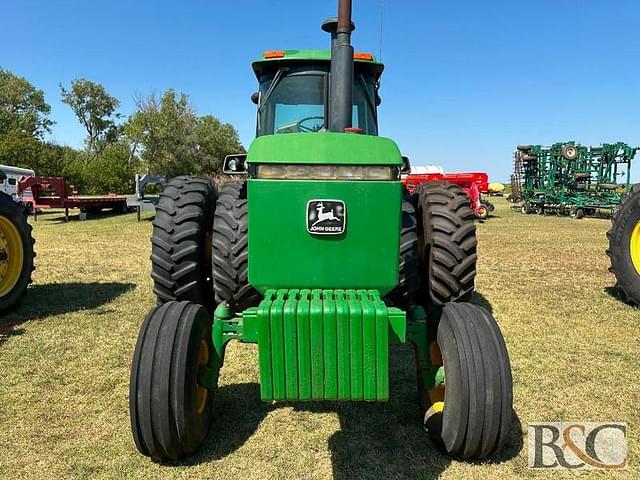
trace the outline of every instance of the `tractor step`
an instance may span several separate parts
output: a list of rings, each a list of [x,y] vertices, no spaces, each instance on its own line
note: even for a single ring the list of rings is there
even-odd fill
[[[266,401],[279,400],[347,400],[386,401],[389,397],[389,343],[404,342],[406,333],[406,317],[404,312],[396,308],[387,307],[376,290],[279,290],[268,290],[260,306],[243,311],[244,337],[245,342],[255,335],[259,348],[261,398]]]

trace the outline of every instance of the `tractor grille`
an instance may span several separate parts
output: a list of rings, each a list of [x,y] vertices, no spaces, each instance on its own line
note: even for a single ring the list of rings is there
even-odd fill
[[[268,290],[264,299],[256,309],[251,309],[243,315],[255,316],[258,336],[261,394],[263,400],[319,400],[326,399],[384,401],[389,397],[389,348],[390,328],[394,336],[404,338],[405,314],[400,309],[386,307],[376,290]]]

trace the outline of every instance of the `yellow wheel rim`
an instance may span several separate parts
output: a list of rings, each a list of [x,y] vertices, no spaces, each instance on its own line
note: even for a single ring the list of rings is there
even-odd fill
[[[24,258],[24,250],[20,233],[14,224],[6,217],[0,215],[0,298],[10,293],[17,283],[21,275]]]
[[[634,268],[635,268],[636,272],[640,274],[640,221],[638,221],[635,226],[631,234],[630,241],[630,254]]]
[[[199,416],[203,413],[206,407],[209,392],[207,388],[203,387],[198,384],[196,391],[196,410]],[[200,343],[198,351],[197,362],[198,367],[205,366],[209,363],[209,347],[206,341],[202,340]]]

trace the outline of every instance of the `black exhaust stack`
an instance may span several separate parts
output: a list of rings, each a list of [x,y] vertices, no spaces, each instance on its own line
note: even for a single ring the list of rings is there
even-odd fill
[[[331,58],[329,104],[329,130],[335,132],[343,132],[352,126],[353,90],[353,76],[354,62],[353,58],[354,50],[351,44],[351,34],[355,27],[351,19],[352,5],[352,0],[338,0],[338,19],[333,18],[324,22],[322,26],[324,31],[331,33]]]

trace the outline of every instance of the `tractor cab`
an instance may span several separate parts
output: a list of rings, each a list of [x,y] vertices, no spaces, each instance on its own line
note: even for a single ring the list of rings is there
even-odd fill
[[[277,50],[264,52],[261,58],[253,63],[253,68],[259,83],[259,90],[251,97],[257,105],[257,119],[256,136],[292,133],[307,133],[328,131],[329,93],[331,54],[330,50]],[[379,81],[384,66],[368,53],[354,53],[352,124],[349,131],[369,135],[378,135],[377,110],[380,100],[378,93]]]

